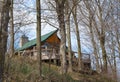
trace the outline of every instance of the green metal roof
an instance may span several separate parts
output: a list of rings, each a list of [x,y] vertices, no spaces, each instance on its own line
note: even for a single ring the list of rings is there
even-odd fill
[[[21,48],[17,49],[17,51],[21,51],[31,47],[35,45],[36,45],[36,39],[34,39],[24,44]],[[57,30],[53,30],[55,31],[52,31],[42,36],[41,37],[41,42],[43,42],[47,39],[52,35],[57,32]]]

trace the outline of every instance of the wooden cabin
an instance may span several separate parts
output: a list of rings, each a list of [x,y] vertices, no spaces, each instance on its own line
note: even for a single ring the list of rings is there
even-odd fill
[[[60,44],[60,40],[58,36],[57,35],[57,30],[53,31],[52,31],[42,36],[41,37],[41,44],[42,50],[41,48],[42,53],[41,51],[42,55],[42,60],[45,61],[50,60],[48,59],[52,60],[56,60],[56,61],[60,60],[59,48]],[[36,44],[36,39],[35,39],[28,41],[28,38],[27,37],[23,35],[20,39],[20,47],[17,51],[19,56],[27,56],[32,59],[35,60],[39,57],[37,55]]]
[[[42,55],[42,61],[45,61],[46,62],[50,60],[53,62],[57,63],[55,64],[60,64],[60,56],[59,52],[60,48],[59,50],[60,46],[60,41],[61,41],[59,37],[57,35],[57,30],[53,31],[52,31],[42,36],[41,35],[42,53],[41,51]],[[23,35],[20,40],[20,47],[17,51],[17,54],[20,56],[27,56],[31,59],[35,60],[39,57],[37,55],[36,44],[36,39],[31,40],[29,41],[27,37]],[[74,62],[76,61],[77,63],[77,59],[74,54],[74,52],[72,52],[73,54],[73,62]],[[66,50],[67,59],[67,63],[69,58],[67,51],[69,50]]]

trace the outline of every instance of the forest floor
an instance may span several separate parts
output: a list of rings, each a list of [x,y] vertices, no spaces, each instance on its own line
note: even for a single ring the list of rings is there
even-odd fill
[[[24,57],[16,57],[12,58],[9,62],[8,64],[8,59],[7,61],[6,59],[7,64],[6,62],[5,69],[5,80],[8,80],[10,82],[40,82],[39,76],[39,63],[36,61],[31,60],[26,57],[22,58]],[[66,75],[63,75],[59,73],[60,71],[60,66],[45,64],[47,63],[43,63],[42,66],[42,72],[43,80],[41,82],[116,82],[113,79],[109,78],[104,75],[98,74],[97,73],[92,75],[90,74],[83,74],[76,72],[67,73]],[[9,64],[9,69],[8,71],[8,66]]]

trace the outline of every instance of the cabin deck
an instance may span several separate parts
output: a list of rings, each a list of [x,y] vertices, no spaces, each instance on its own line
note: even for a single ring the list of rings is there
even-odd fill
[[[51,49],[42,49],[41,52],[42,56],[42,60],[47,60],[54,59],[52,60],[57,59],[55,60],[60,59],[60,55],[58,51],[59,50]],[[18,55],[21,56],[28,56],[32,59],[37,60],[38,56],[37,55],[37,50],[26,50],[22,51],[19,51]],[[90,63],[91,62],[89,54],[87,58],[83,58],[82,61],[85,63]],[[77,62],[79,60],[75,57],[73,57],[73,62]],[[69,60],[69,57],[67,53],[67,60]]]
[[[42,56],[42,60],[56,59],[60,59],[60,54],[56,53],[56,50],[54,49],[42,49],[41,52]],[[20,56],[29,56],[30,58],[37,59],[38,55],[37,57],[37,50],[26,50],[22,51],[19,51],[18,54]]]

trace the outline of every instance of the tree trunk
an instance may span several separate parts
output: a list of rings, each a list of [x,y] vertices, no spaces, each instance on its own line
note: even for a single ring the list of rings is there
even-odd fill
[[[76,28],[76,34],[77,38],[78,52],[78,70],[83,70],[82,56],[81,49],[81,45],[80,36],[78,24],[77,19],[77,6],[76,6],[73,11],[74,12],[72,12],[75,24]],[[74,1],[73,3],[75,3]]]
[[[94,37],[93,30],[91,25],[91,23],[89,28],[90,30],[91,41],[93,46],[95,59],[96,59],[96,69],[99,74],[100,71],[99,61],[97,53],[96,43]]]
[[[117,82],[117,71],[116,60],[115,49],[115,45],[113,37],[111,38],[112,40],[112,51],[113,63],[113,77],[115,78],[116,82]]]
[[[71,43],[71,34],[70,30],[71,32],[70,27],[70,15],[69,10],[70,12],[69,5],[69,1],[67,0],[66,3],[66,21],[67,35],[68,44],[68,48],[69,62],[69,72],[72,72],[72,56]]]
[[[105,37],[101,37],[100,40],[100,44],[102,51],[103,63],[103,72],[107,72],[107,54],[105,48]]]
[[[89,26],[91,40],[94,51],[94,55],[96,60],[96,69],[99,74],[100,70],[100,69],[98,56],[97,51],[97,47],[94,37],[94,32],[93,27],[94,29],[93,25],[94,17],[94,12],[93,14],[92,9],[89,1],[84,1],[84,3],[89,12],[89,24],[88,28]]]
[[[38,58],[39,62],[39,67],[40,79],[42,79],[42,60],[41,55],[42,57],[41,50],[41,5],[40,0],[36,0],[36,4],[37,16],[37,26],[36,30],[37,34],[36,33],[37,37],[37,54],[39,57],[38,56],[39,60]]]
[[[99,36],[100,44],[102,51],[103,65],[103,72],[107,72],[107,55],[105,47],[105,27],[106,29],[105,24],[103,19],[103,15],[102,6],[100,4],[100,0],[98,0],[98,5],[97,3],[98,8],[99,18],[98,16],[100,23],[100,27]]]
[[[10,24],[11,26],[10,31],[11,29],[10,36],[11,37],[10,44],[10,54],[11,56],[14,55],[14,26],[13,13],[13,0],[11,0],[11,8],[9,9],[11,9],[10,13],[11,17],[11,23]]]
[[[67,72],[67,64],[66,60],[67,62],[66,55],[66,32],[65,27],[64,14],[64,5],[66,0],[55,0],[56,4],[56,8],[57,14],[58,18],[57,16],[60,30],[61,41],[60,48],[60,55],[62,55],[61,60],[61,72],[64,74],[68,73]]]
[[[1,9],[3,10],[0,12],[1,14],[0,20],[1,18],[0,23],[0,82],[4,81],[3,80],[4,66],[5,58],[5,54],[7,50],[7,42],[8,32],[8,28],[9,16],[9,12],[11,1],[12,0],[7,0],[3,1],[4,3]]]
[[[99,61],[97,53],[96,43],[94,37],[94,33],[92,24],[93,16],[92,12],[91,11],[89,6],[89,16],[90,14],[89,19],[89,27],[90,31],[91,41],[93,46],[95,59],[96,59],[96,69],[99,74],[100,71]],[[87,5],[86,4],[86,6],[87,6]]]
[[[14,23],[13,16],[13,0],[11,0],[10,13],[10,54],[8,54],[8,58],[7,61],[8,59],[7,63],[7,67],[8,79],[10,74],[10,69],[11,59],[14,54],[14,26],[13,21]],[[9,82],[9,79],[6,80]]]

